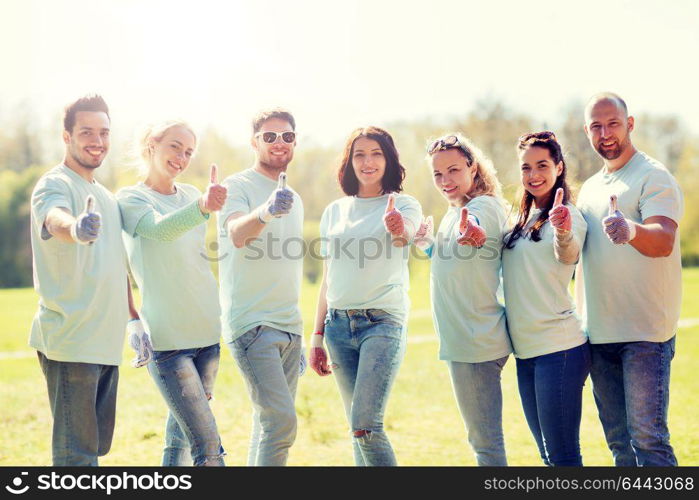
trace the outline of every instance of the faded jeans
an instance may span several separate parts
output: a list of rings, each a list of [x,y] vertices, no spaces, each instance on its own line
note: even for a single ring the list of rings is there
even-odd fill
[[[298,379],[302,345],[302,339],[300,335],[289,333],[264,325],[260,325],[246,332],[228,345],[246,383],[253,407],[252,431],[248,456],[248,466],[286,466],[289,450],[295,441],[297,429],[297,420],[295,406],[295,397]]]
[[[590,345],[586,342],[578,347],[525,359],[516,359],[517,369],[518,385],[526,420],[533,435],[541,457],[545,464],[551,466],[583,466],[579,442],[579,434],[582,411],[582,396],[584,384],[590,371]]]
[[[669,397],[670,365],[675,353],[675,336],[665,342],[635,342],[600,344],[591,344],[592,362],[591,375],[595,399],[607,442],[617,466],[676,466],[677,462],[670,440],[670,435],[667,423]]]
[[[224,453],[214,416],[209,403],[218,369],[220,353],[219,343],[207,347],[165,351],[154,351],[152,362],[147,365],[150,373],[169,408],[166,426],[165,445],[162,462],[162,466],[180,466],[185,465],[206,466],[224,466]]]
[[[351,428],[355,463],[359,466],[393,466],[397,464],[393,450],[383,427],[384,414],[390,392],[405,352],[406,337],[402,323],[395,317],[380,309],[344,310],[329,309],[325,325],[325,338],[332,363],[332,367],[343,401],[347,418]]]
[[[43,353],[37,351],[39,362],[46,379],[51,410],[53,418],[52,441],[52,457],[54,466],[98,466],[98,456],[104,456],[110,449],[114,430],[117,388],[119,375],[118,366],[49,360]]]
[[[476,456],[477,464],[481,466],[507,466],[502,423],[502,404],[501,377],[502,370],[508,358],[507,356],[495,360],[477,363],[447,361],[455,397],[467,430],[468,440]]]

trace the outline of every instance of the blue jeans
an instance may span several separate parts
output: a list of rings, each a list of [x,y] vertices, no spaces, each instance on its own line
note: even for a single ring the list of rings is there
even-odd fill
[[[472,363],[449,361],[447,362],[457,403],[466,427],[469,442],[475,454],[478,466],[507,466],[504,439],[502,425],[502,407],[501,372],[508,358],[507,356],[495,360],[477,363]]]
[[[220,350],[219,343],[207,347],[165,351],[154,351],[152,362],[147,365],[150,373],[169,408],[166,426],[165,445],[162,466],[194,465],[199,466],[224,466],[224,453],[214,416],[209,404],[219,364]]]
[[[675,337],[665,342],[635,342],[600,344],[591,344],[592,360],[591,375],[595,399],[607,442],[617,466],[677,466],[677,461],[669,441],[670,436],[667,424],[669,396],[670,365],[675,353]]]
[[[519,391],[526,419],[536,442],[541,457],[545,464],[551,466],[583,466],[579,442],[579,433],[582,410],[582,393],[585,381],[590,371],[591,362],[589,345],[587,342],[577,347],[532,358],[516,360]]]
[[[383,418],[391,388],[405,352],[406,338],[402,324],[397,318],[380,309],[353,310],[343,310],[329,309],[325,326],[325,337],[333,369],[353,435],[353,447],[355,462],[357,466],[392,466],[397,464],[393,450],[383,427]]]
[[[52,439],[52,457],[54,466],[98,466],[98,457],[106,454],[111,446],[115,421],[116,398],[119,374],[117,366],[49,360],[43,353],[37,351],[39,362],[47,383],[48,393],[53,420]]]
[[[252,431],[248,456],[248,466],[282,466],[286,464],[289,450],[295,441],[297,429],[297,420],[295,406],[295,397],[299,373],[302,340],[301,336],[281,331],[265,325],[261,325],[250,330],[228,344],[235,360],[245,380],[253,407]]]

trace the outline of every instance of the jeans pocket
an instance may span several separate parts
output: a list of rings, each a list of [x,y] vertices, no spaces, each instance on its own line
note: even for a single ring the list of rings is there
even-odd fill
[[[260,325],[246,332],[238,338],[233,342],[233,346],[237,349],[244,351],[247,351],[252,344],[261,336],[262,332],[262,326]]]
[[[389,323],[398,326],[402,326],[401,321],[395,316],[381,309],[367,309],[366,313],[369,320],[373,323]]]
[[[179,354],[182,350],[169,350],[165,351],[153,351],[153,359],[156,364],[161,364],[173,358]]]

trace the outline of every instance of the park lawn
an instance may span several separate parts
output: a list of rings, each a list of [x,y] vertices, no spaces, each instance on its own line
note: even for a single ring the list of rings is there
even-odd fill
[[[466,439],[465,430],[454,400],[445,364],[437,359],[438,344],[433,330],[429,305],[429,282],[426,265],[413,266],[408,349],[389,402],[385,423],[400,465],[476,465]],[[36,307],[36,295],[32,289],[0,290],[0,402],[0,465],[50,465],[51,419],[44,380],[34,354],[27,345],[28,330]],[[166,407],[145,369],[134,369],[128,363],[133,354],[125,347],[117,405],[117,423],[111,452],[100,461],[104,465],[156,465],[160,462]],[[352,465],[351,445],[340,398],[332,376],[321,378],[309,370],[300,380],[297,402],[299,420],[297,441],[290,451],[289,465]],[[699,393],[693,366],[699,357],[699,324],[688,323],[679,331],[671,384],[670,426],[673,444],[681,465],[699,465],[699,425],[694,414],[699,405]],[[213,403],[229,466],[245,464],[250,427],[250,405],[245,387],[228,350],[224,348]],[[503,417],[507,453],[511,465],[539,465],[540,460],[522,412],[517,390],[514,359],[510,357],[503,374],[504,412]],[[581,445],[586,465],[612,465],[611,456],[605,444],[588,381],[585,391],[581,429]],[[683,319],[699,318],[699,268],[684,269]],[[305,281],[302,293],[302,308],[307,334],[311,331],[318,286]]]

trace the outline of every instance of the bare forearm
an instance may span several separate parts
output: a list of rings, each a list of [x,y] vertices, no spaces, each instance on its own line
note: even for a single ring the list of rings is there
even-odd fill
[[[327,314],[327,300],[326,296],[327,290],[326,274],[325,263],[324,266],[324,273],[319,293],[314,325],[314,332],[324,332],[324,325]],[[322,347],[323,343],[323,336],[313,334],[311,340],[311,347]]]
[[[249,243],[260,235],[267,224],[261,222],[257,214],[257,211],[253,210],[250,214],[232,214],[227,223],[227,229],[230,238],[236,248],[241,248]]]
[[[649,257],[666,257],[671,254],[674,246],[675,231],[658,223],[653,223],[649,224],[636,224],[636,237],[628,243],[643,255]]]
[[[65,209],[59,208],[52,208],[48,213],[45,220],[44,225],[49,234],[61,241],[65,242],[74,243],[75,241],[71,235],[71,227],[75,222],[76,219]]]
[[[134,303],[133,298],[130,281],[127,275],[127,292],[128,302],[129,314],[131,319],[140,319],[140,317]]]

